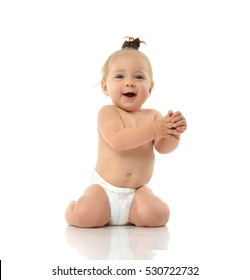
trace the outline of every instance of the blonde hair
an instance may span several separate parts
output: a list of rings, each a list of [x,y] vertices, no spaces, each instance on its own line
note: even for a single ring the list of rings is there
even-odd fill
[[[136,48],[132,46],[132,47],[125,46],[125,47],[122,48],[122,49],[115,52],[110,55],[104,64],[102,68],[102,80],[106,81],[108,74],[109,70],[109,66],[112,60],[116,58],[116,57],[125,53],[126,51],[126,53],[130,52],[137,53],[143,57],[147,62],[148,63],[149,75],[151,82],[153,82],[153,72],[151,63],[147,56]],[[130,43],[132,38],[133,37],[129,37]],[[122,45],[124,46],[126,42]],[[143,42],[143,43],[145,42],[141,41],[139,42]],[[137,40],[136,38],[135,40]]]

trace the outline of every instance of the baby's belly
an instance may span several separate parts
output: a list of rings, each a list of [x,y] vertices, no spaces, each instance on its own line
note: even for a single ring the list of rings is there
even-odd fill
[[[155,159],[153,154],[143,154],[145,155],[130,156],[122,155],[118,155],[111,157],[108,161],[107,159],[103,161],[99,159],[96,168],[101,177],[111,184],[118,187],[133,188],[138,188],[148,183],[152,176],[154,167],[154,161]]]

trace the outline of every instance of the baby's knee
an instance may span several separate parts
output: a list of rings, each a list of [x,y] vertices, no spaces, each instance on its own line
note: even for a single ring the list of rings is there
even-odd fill
[[[104,227],[107,223],[107,222],[97,217],[98,218],[92,218],[88,215],[90,214],[80,213],[82,214],[76,214],[75,217],[75,226],[85,228],[91,228]]]
[[[94,215],[94,213],[90,213],[89,209],[86,207],[80,207],[76,205],[76,202],[71,202],[66,210],[65,217],[67,223],[71,226],[86,228],[102,227],[106,225],[108,222],[97,215]]]
[[[85,207],[78,208],[76,207],[73,212],[73,214],[72,225],[77,227],[88,228],[102,227],[106,225],[109,222],[105,219],[104,219],[102,215],[96,215],[93,213],[92,213]]]
[[[65,214],[65,218],[66,222],[70,225],[73,225],[74,223],[74,217],[73,213],[75,206],[76,202],[74,201],[72,201],[72,203],[71,201],[66,209]]]
[[[168,222],[170,214],[169,208],[166,204],[162,202],[162,204],[154,205],[144,205],[144,207],[142,207],[138,208],[137,218],[136,221],[135,225],[140,226],[152,227],[156,227],[163,226]]]

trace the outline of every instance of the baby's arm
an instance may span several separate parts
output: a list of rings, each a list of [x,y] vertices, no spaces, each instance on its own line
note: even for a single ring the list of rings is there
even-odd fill
[[[100,111],[98,117],[98,127],[99,131],[108,144],[114,149],[118,151],[128,150],[133,149],[151,141],[152,141],[158,137],[163,137],[168,135],[169,131],[173,124],[170,121],[170,117],[161,118],[151,123],[140,125],[136,127],[132,128],[125,128],[121,119],[120,115],[115,107],[116,106],[104,106]],[[173,133],[180,134],[174,128]]]
[[[179,143],[180,138],[180,134],[184,132],[186,129],[186,121],[182,114],[178,111],[174,113],[171,111],[169,111],[167,116],[165,116],[170,118],[171,127],[170,131],[173,133],[169,133],[167,137],[158,137],[154,142],[155,147],[158,152],[164,154],[169,153],[176,149]],[[156,119],[161,119],[162,117],[160,113],[158,113],[156,117]]]

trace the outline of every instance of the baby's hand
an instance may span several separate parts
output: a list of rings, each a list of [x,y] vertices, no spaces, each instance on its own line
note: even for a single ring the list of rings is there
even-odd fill
[[[182,114],[178,111],[174,113],[170,110],[166,116],[154,122],[153,127],[154,132],[157,137],[164,137],[166,138],[171,137],[169,138],[174,137],[178,139],[180,138],[180,134],[182,133],[186,130],[187,124],[186,126],[186,121]]]
[[[167,115],[164,117],[155,121],[152,126],[153,128],[154,133],[156,137],[169,137],[176,136],[178,139],[180,135],[180,131],[178,131],[174,126],[173,121],[172,123],[173,118],[172,117],[174,113],[171,111],[169,111]]]
[[[169,111],[168,114],[171,118],[172,128],[174,128],[181,133],[182,133],[186,130],[187,126],[186,120],[182,114],[178,111],[174,113],[171,111]]]

